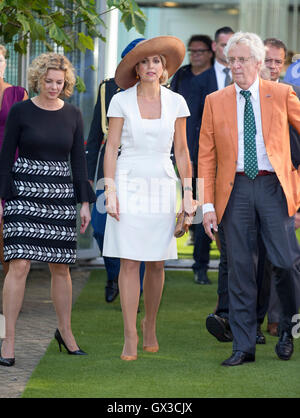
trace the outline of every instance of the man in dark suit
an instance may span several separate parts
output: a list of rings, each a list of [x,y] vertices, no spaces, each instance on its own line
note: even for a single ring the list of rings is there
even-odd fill
[[[281,82],[280,75],[283,69],[286,60],[287,52],[286,45],[280,40],[276,38],[267,38],[264,42],[266,49],[265,65],[270,71],[270,79],[275,82]],[[267,265],[268,272],[267,273],[267,277],[270,281],[269,285],[270,287],[270,299],[268,313],[268,331],[271,335],[276,336],[278,335],[278,329],[280,314],[280,302],[277,293],[271,265]],[[299,135],[295,129],[290,125],[290,134],[291,156],[294,167],[298,170],[300,163],[300,140]],[[297,272],[295,272],[295,286],[298,308],[300,305],[300,287],[299,280],[297,277]],[[293,88],[299,99],[300,97],[300,87],[298,86],[292,85]],[[298,218],[300,217],[300,211],[294,216]],[[295,227],[297,230],[297,223],[295,223]]]
[[[99,187],[96,187],[97,200],[101,201],[104,190],[104,183],[102,185],[98,181],[104,178],[103,165],[108,127],[108,123],[106,115],[111,100],[114,94],[122,90],[116,84],[114,78],[109,78],[100,83],[97,100],[94,110],[93,118],[86,146],[86,153],[88,172],[88,178],[93,186],[97,167],[98,167],[96,178]],[[105,289],[105,299],[108,303],[113,302],[119,293],[118,284],[118,278],[120,267],[120,259],[111,257],[103,257],[107,276],[107,283]],[[101,253],[103,249],[103,241],[107,214],[97,210],[97,203],[93,208],[91,221],[94,231],[94,235]],[[129,44],[122,53],[122,58],[139,42],[145,38],[138,38]],[[141,279],[141,290],[145,268],[144,263],[141,263],[141,269],[140,273]]]
[[[215,56],[214,65],[192,80],[191,87],[190,109],[191,113],[188,123],[190,127],[190,153],[194,162],[194,172],[197,179],[198,144],[199,142],[199,135],[205,99],[208,94],[221,89],[231,83],[231,76],[223,50],[226,45],[228,40],[234,33],[230,27],[222,27],[216,31],[212,46]],[[193,255],[194,259],[193,269],[195,277],[195,282],[199,284],[210,284],[207,274],[211,240],[205,233],[202,223],[195,224],[195,234],[194,251]],[[219,274],[224,275],[224,269],[226,272],[226,258],[221,253],[220,270]]]

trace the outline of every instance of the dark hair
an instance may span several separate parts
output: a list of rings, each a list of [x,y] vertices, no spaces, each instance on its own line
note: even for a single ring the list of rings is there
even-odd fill
[[[269,46],[268,45],[279,49],[283,49],[284,51],[285,57],[286,59],[287,53],[287,48],[283,41],[280,40],[276,38],[268,38],[264,40],[264,45],[267,46]]]
[[[201,42],[206,44],[210,51],[212,51],[212,39],[207,35],[192,35],[188,42],[188,47],[190,46],[192,42]]]
[[[234,32],[231,27],[224,26],[224,27],[219,28],[215,33],[215,38],[214,36],[215,42],[218,42],[218,39],[219,35],[224,33],[225,34],[234,34]]]

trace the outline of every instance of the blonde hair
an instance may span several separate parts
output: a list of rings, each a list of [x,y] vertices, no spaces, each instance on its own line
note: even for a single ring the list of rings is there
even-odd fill
[[[76,81],[74,68],[71,63],[64,55],[51,52],[49,53],[44,53],[39,56],[33,60],[28,70],[28,76],[29,88],[31,89],[36,93],[40,91],[41,82],[47,74],[48,70],[56,70],[63,71],[65,74],[64,86],[60,97],[69,97],[72,95],[73,91]]]
[[[0,54],[1,52],[3,56],[6,57],[6,53],[7,51],[5,47],[1,44],[0,45]]]
[[[168,72],[166,68],[167,63],[166,60],[165,56],[161,55],[160,56],[162,63],[163,67],[163,71],[162,75],[159,80],[160,84],[166,84],[169,78]]]

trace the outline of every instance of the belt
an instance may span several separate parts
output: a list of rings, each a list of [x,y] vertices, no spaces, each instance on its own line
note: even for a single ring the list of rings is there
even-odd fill
[[[269,171],[265,170],[259,170],[257,176],[275,175],[277,173]],[[237,176],[238,175],[246,176],[245,172],[236,172]]]

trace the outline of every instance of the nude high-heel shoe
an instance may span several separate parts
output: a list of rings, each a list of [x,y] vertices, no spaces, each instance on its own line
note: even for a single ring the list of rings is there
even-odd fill
[[[132,361],[137,360],[138,356],[136,355],[125,355],[123,353],[120,357],[122,360],[127,361]],[[139,342],[139,338],[137,334],[137,346]]]
[[[155,353],[159,351],[159,345],[157,344],[158,345],[149,346],[143,345],[143,351],[148,352]],[[144,319],[142,319],[141,322],[141,328],[143,334],[144,328]]]
[[[120,358],[125,361],[132,361],[137,360],[137,355],[133,356],[129,355],[121,355]]]

